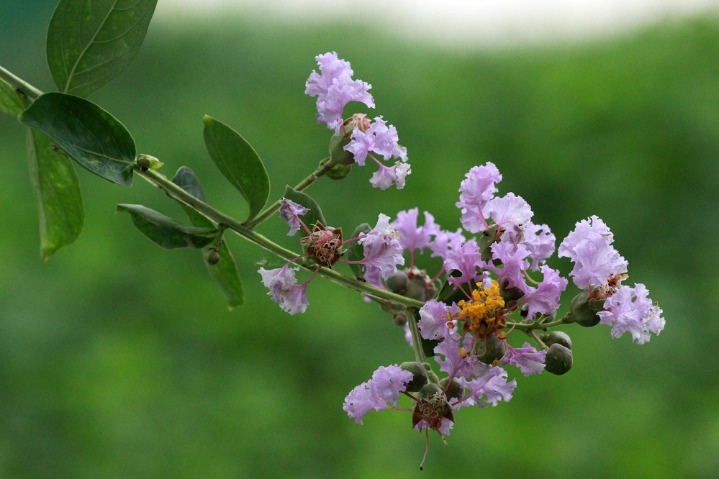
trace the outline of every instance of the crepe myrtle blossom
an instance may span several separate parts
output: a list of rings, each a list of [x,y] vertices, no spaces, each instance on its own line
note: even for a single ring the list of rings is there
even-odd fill
[[[339,161],[344,164],[349,161],[364,167],[367,157],[377,164],[378,170],[372,175],[370,182],[375,188],[386,189],[393,185],[400,189],[404,187],[407,175],[411,174],[411,168],[407,160],[407,152],[405,147],[399,145],[397,130],[379,115],[372,120],[365,114],[356,113],[344,120],[344,106],[353,101],[364,103],[367,107],[374,108],[374,100],[368,91],[371,87],[368,83],[352,79],[353,72],[348,61],[338,59],[336,52],[329,52],[316,57],[320,70],[319,75],[315,70],[311,73],[306,83],[305,94],[317,97],[317,120],[335,131],[335,138],[340,141],[341,151],[351,153],[351,159]],[[380,161],[388,161],[394,158],[398,160],[390,167]],[[332,158],[338,161],[332,153]]]
[[[369,283],[382,288],[382,281],[398,270],[396,266],[405,264],[397,231],[390,225],[388,215],[379,214],[376,226],[365,233],[361,233],[358,237],[343,241],[341,229],[323,225],[318,222],[310,229],[299,216],[306,213],[308,209],[288,199],[281,199],[279,212],[280,216],[290,227],[290,235],[302,228],[307,234],[299,239],[305,253],[280,268],[269,270],[262,268],[258,269],[263,283],[269,290],[270,296],[282,309],[291,314],[305,311],[308,305],[306,294],[307,286],[316,275],[320,268],[315,270],[307,281],[298,286],[294,273],[297,269],[290,268],[289,264],[305,257],[311,258],[318,266],[332,268],[336,262],[365,265],[365,278]],[[356,241],[363,246],[363,258],[353,261],[340,259],[345,254],[344,244]]]
[[[603,301],[603,308],[595,314],[601,323],[612,327],[611,334],[615,339],[628,331],[636,343],[643,344],[651,338],[650,333],[657,335],[663,330],[666,321],[661,317],[662,310],[648,299],[648,289],[642,283],[631,287],[620,284],[627,276],[628,263],[612,245],[614,238],[612,233],[606,224],[595,215],[587,219],[579,221],[560,245],[558,252],[559,257],[568,257],[575,264],[570,274],[575,284],[586,291],[586,301]]]
[[[306,208],[284,197],[280,202],[279,212],[281,219],[287,223],[290,227],[290,229],[287,235],[292,236],[296,234],[296,233],[304,223],[300,220],[299,216],[306,214],[309,210]]]
[[[295,275],[296,268],[290,268],[288,264],[282,267],[270,270],[261,267],[258,271],[262,278],[263,285],[269,289],[269,293],[274,301],[286,312],[292,315],[305,312],[308,305],[306,294],[307,285],[310,280],[302,284],[298,285]]]
[[[368,92],[372,85],[360,80],[352,80],[353,72],[349,62],[339,59],[336,52],[329,52],[315,57],[320,69],[320,74],[313,70],[306,83],[305,93],[310,96],[317,96],[317,121],[338,133],[343,123],[343,110],[347,104],[354,101],[363,103],[370,108],[374,108],[374,101],[372,95]]]
[[[600,318],[601,323],[611,327],[611,337],[618,338],[626,332],[630,333],[634,341],[641,345],[650,339],[650,333],[657,335],[663,330],[665,323],[661,309],[648,298],[648,289],[642,284],[637,284],[633,287],[621,286],[604,302],[604,310],[597,313]]]
[[[365,279],[371,284],[382,288],[382,280],[386,279],[393,273],[397,271],[397,266],[404,264],[403,250],[398,238],[398,233],[389,222],[390,218],[384,214],[379,214],[376,226],[367,233],[360,233],[358,243],[362,245],[364,250],[364,258],[357,262],[365,266]]]
[[[405,391],[407,383],[412,380],[413,374],[401,368],[397,365],[382,366],[375,371],[370,380],[359,385],[350,392],[345,399],[342,409],[358,424],[363,424],[363,417],[372,409],[377,411],[390,408],[398,404],[400,392]]]

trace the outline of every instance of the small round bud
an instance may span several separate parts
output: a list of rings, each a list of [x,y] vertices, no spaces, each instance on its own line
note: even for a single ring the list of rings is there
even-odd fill
[[[385,282],[387,289],[394,293],[402,295],[406,292],[409,284],[409,280],[407,274],[403,271],[399,270],[389,276]]]
[[[554,343],[548,349],[545,361],[545,369],[549,372],[557,375],[561,375],[567,372],[571,369],[573,362],[573,354],[571,350],[564,346],[558,343]]]
[[[571,350],[572,348],[572,343],[571,339],[569,335],[561,331],[554,331],[549,334],[543,338],[544,341],[547,346],[551,346],[553,344],[559,344]]]
[[[475,346],[478,359],[486,364],[491,364],[496,360],[502,359],[508,350],[505,342],[498,338],[495,334],[492,334],[483,339],[479,338],[476,342]]]
[[[205,258],[206,262],[211,265],[215,265],[219,262],[220,258],[220,255],[218,250],[214,248],[210,248],[207,252]]]
[[[393,319],[394,323],[398,326],[403,326],[407,323],[408,319],[406,314],[403,312],[400,312],[393,314]]]
[[[438,382],[440,386],[445,392],[445,396],[449,399],[460,399],[463,395],[464,391],[459,382],[456,378],[452,379],[451,383],[447,387],[447,376]]]
[[[405,362],[400,365],[402,369],[412,373],[413,377],[407,385],[406,387],[406,391],[411,392],[418,392],[427,384],[428,380],[427,372],[422,363],[415,361],[413,362]]]

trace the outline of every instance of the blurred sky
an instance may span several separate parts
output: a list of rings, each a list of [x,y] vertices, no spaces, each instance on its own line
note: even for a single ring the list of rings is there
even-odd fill
[[[574,40],[627,32],[635,27],[668,19],[719,11],[719,0],[442,0],[364,0],[360,2],[329,0],[206,0],[163,0],[158,3],[156,19],[168,21],[178,16],[225,15],[230,11],[242,14],[259,14],[274,21],[283,20],[290,22],[318,22],[347,21],[367,23],[416,40],[422,38],[435,43],[440,42],[448,45],[473,47],[524,44],[537,42]]]

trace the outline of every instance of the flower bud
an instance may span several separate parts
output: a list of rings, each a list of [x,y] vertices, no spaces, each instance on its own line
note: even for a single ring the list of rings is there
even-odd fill
[[[573,361],[573,354],[570,349],[558,343],[554,343],[548,349],[545,361],[545,369],[549,372],[557,375],[561,375],[567,372],[571,369]]]
[[[403,326],[406,324],[408,320],[407,315],[403,312],[398,312],[393,314],[393,319],[394,323],[398,326]]]
[[[411,392],[418,392],[427,384],[428,380],[427,372],[422,363],[416,361],[412,362],[405,362],[400,365],[402,369],[412,373],[413,377],[406,386],[406,391]]]
[[[477,357],[479,360],[486,364],[491,364],[496,360],[502,359],[508,350],[505,342],[500,339],[494,334],[490,334],[484,339],[481,338],[477,339],[475,346]]]
[[[219,262],[220,258],[220,255],[217,249],[213,248],[210,248],[206,253],[205,258],[206,262],[210,265],[215,265]]]
[[[438,382],[440,386],[445,392],[445,396],[449,399],[460,399],[463,395],[464,391],[459,382],[455,377],[454,377],[448,387],[447,384],[447,376]]]
[[[589,295],[586,290],[581,292],[572,299],[570,306],[570,319],[582,326],[589,327],[594,326],[600,322],[600,318],[596,313],[601,310],[603,306],[603,300],[589,300]]]
[[[571,339],[569,335],[561,331],[554,331],[547,335],[542,338],[544,342],[547,346],[551,346],[553,344],[559,344],[571,350],[572,348],[572,343]]]
[[[409,280],[407,274],[403,271],[399,270],[389,276],[385,282],[385,285],[389,291],[397,294],[404,295],[409,285]]]

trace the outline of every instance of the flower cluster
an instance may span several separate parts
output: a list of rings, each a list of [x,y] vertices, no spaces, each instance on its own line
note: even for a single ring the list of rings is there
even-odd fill
[[[503,178],[494,164],[488,163],[471,169],[460,184],[459,207],[463,229],[444,231],[429,212],[424,213],[424,225],[418,225],[419,209],[399,212],[393,225],[400,235],[399,242],[410,259],[406,273],[409,278],[423,275],[414,266],[416,257],[429,249],[431,257],[441,257],[445,283],[441,289],[432,288],[433,298],[424,301],[416,322],[419,339],[410,331],[415,322],[410,318],[406,324],[408,341],[418,347],[433,343],[434,360],[445,377],[441,379],[415,366],[405,368],[414,373],[413,384],[422,376],[421,387],[406,387],[401,392],[413,400],[413,426],[447,435],[454,421],[454,411],[467,406],[484,406],[510,400],[517,382],[508,378],[507,366],[516,366],[523,375],[539,374],[546,370],[555,374],[565,374],[572,365],[571,341],[565,333],[538,334],[558,325],[581,321],[577,315],[588,312],[594,322],[610,325],[613,338],[628,332],[640,343],[647,341],[650,333],[659,334],[664,324],[660,309],[649,300],[643,284],[630,288],[619,283],[626,277],[627,263],[611,245],[613,237],[607,226],[596,217],[581,221],[559,246],[559,257],[569,257],[575,264],[570,275],[581,291],[572,302],[571,311],[561,319],[556,319],[561,297],[569,282],[546,263],[555,251],[555,237],[547,225],[532,223],[533,212],[525,200],[511,192],[499,197],[497,185]],[[355,390],[347,397],[345,411],[359,423],[368,411],[387,407],[387,401],[380,407]],[[525,332],[535,344],[525,341],[513,346],[508,337]],[[397,288],[394,281],[385,285],[401,295],[408,289]],[[467,238],[469,232],[479,234],[476,238]]]
[[[342,230],[322,224],[320,211],[313,211],[314,223],[306,224],[301,218],[317,206],[311,202],[302,205],[285,198],[280,202],[279,215],[288,224],[290,236],[302,231],[300,240],[304,253],[278,269],[259,271],[272,299],[291,315],[307,309],[306,286],[323,267],[331,268],[338,263],[350,264],[369,301],[377,301],[405,331],[405,337],[414,350],[416,361],[377,368],[370,380],[359,385],[346,396],[343,408],[359,425],[370,410],[397,409],[402,394],[411,400],[412,427],[423,432],[436,431],[444,438],[454,425],[456,410],[471,406],[484,407],[512,399],[517,382],[509,377],[512,366],[525,376],[549,372],[560,376],[571,369],[573,361],[571,337],[554,327],[575,323],[583,326],[608,325],[615,339],[628,332],[636,343],[644,343],[664,329],[662,310],[649,299],[645,285],[624,286],[628,264],[613,246],[613,235],[607,225],[596,216],[578,222],[561,243],[556,253],[574,263],[569,276],[579,291],[570,302],[567,313],[558,318],[561,298],[570,281],[547,263],[555,252],[556,237],[547,225],[533,222],[534,214],[529,204],[515,193],[498,194],[502,175],[493,162],[471,168],[460,183],[458,207],[461,228],[446,230],[436,223],[433,215],[424,211],[424,223],[420,226],[418,208],[399,212],[394,220],[381,213],[374,227],[359,226],[355,238],[343,239]],[[398,144],[397,130],[378,116],[372,120],[363,113],[343,119],[344,106],[353,101],[374,108],[369,84],[355,79],[350,64],[332,52],[316,57],[321,73],[312,72],[306,84],[306,94],[317,97],[318,121],[336,132],[330,147],[331,160],[339,166],[364,165],[369,157],[380,167],[371,178],[373,186],[384,189],[393,184],[401,189],[410,170],[405,149]],[[417,267],[418,256],[428,253],[441,266],[435,275]],[[314,271],[306,282],[298,284],[292,262]],[[382,164],[393,158],[398,160],[391,168]],[[433,366],[426,359],[430,354],[437,365]],[[383,289],[395,295],[380,295]],[[343,257],[351,249],[351,260]],[[397,300],[399,294],[410,302]]]
[[[317,121],[333,129],[341,147],[338,152],[333,152],[333,159],[339,162],[364,166],[368,157],[378,166],[378,170],[372,175],[370,182],[375,188],[386,189],[393,185],[400,189],[404,187],[406,176],[412,172],[407,159],[406,149],[398,144],[398,135],[395,127],[386,123],[380,115],[371,120],[364,114],[355,114],[346,120],[342,118],[345,105],[351,102],[360,102],[370,108],[374,108],[374,99],[368,91],[372,87],[367,82],[351,79],[354,73],[349,62],[338,58],[336,52],[329,52],[316,57],[321,73],[313,71],[306,82],[305,94],[317,97]],[[387,162],[393,158],[399,159],[391,166],[387,166],[381,162],[379,158]],[[350,153],[349,158],[345,158],[344,152]]]

